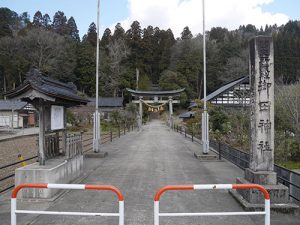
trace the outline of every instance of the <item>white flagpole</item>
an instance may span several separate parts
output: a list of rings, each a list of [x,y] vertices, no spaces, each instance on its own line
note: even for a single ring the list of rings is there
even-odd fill
[[[98,0],[97,9],[97,40],[96,59],[96,99],[94,119],[94,133],[93,138],[94,136],[93,144],[93,148],[94,152],[98,153],[100,150],[100,123],[99,104],[99,35],[100,15],[100,0]]]
[[[202,134],[203,150],[203,154],[208,154],[209,150],[209,116],[207,112],[207,106],[206,97],[207,93],[206,88],[206,45],[205,26],[205,0],[202,0],[203,12],[203,69],[204,89],[204,111],[202,115]]]

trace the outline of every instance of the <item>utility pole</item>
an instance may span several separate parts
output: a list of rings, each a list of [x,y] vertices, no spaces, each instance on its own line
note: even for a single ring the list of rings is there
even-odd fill
[[[206,89],[206,46],[205,27],[205,0],[202,0],[203,16],[203,70],[204,90],[204,111],[202,114],[202,136],[203,150],[203,154],[208,154],[209,150],[209,116],[207,111],[206,94],[207,96]]]
[[[100,149],[100,122],[99,103],[99,35],[100,15],[100,0],[98,0],[97,9],[97,40],[96,59],[96,100],[95,104],[94,123],[93,143],[93,150],[95,153],[99,153]]]

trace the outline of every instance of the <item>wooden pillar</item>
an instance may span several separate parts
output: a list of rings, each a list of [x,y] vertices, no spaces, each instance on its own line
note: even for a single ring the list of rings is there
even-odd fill
[[[39,164],[41,165],[45,165],[45,108],[42,102],[39,106],[39,150],[38,148],[39,154]]]

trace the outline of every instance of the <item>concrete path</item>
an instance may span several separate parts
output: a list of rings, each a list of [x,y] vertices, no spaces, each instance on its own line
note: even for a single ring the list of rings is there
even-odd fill
[[[199,145],[170,130],[159,121],[155,121],[145,126],[142,132],[133,132],[102,148],[109,153],[108,158],[100,159],[85,159],[85,177],[80,183],[105,184],[110,184],[120,188],[125,197],[125,225],[153,225],[153,197],[156,191],[164,185],[179,184],[235,183],[235,178],[243,175],[243,171],[228,162],[199,162],[193,155],[195,151],[200,151]],[[161,202],[161,212],[209,212],[232,211],[244,211],[227,191],[216,190],[218,191],[200,191],[170,192],[162,195]],[[20,204],[20,208],[44,209],[58,211],[112,212],[117,212],[117,197],[109,192],[80,191],[69,191],[52,203],[45,203],[27,202]],[[161,224],[168,225],[194,225],[198,224],[205,225],[234,225],[254,225],[263,224],[263,216],[230,216],[226,217],[161,218]],[[119,224],[116,218],[95,217],[45,216],[39,216],[35,218],[20,216],[19,224],[49,225],[106,224]],[[272,225],[299,225],[300,217],[294,215],[272,214]],[[9,211],[3,209],[9,206],[8,202],[6,207],[0,207],[0,220],[0,224],[9,224]]]

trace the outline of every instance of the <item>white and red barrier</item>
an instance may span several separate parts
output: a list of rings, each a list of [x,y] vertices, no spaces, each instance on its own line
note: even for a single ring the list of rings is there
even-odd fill
[[[83,216],[100,216],[119,217],[119,225],[124,225],[124,198],[122,194],[119,189],[113,186],[107,185],[103,185],[81,184],[32,184],[22,184],[14,188],[11,195],[11,225],[17,225],[17,214],[33,214],[56,215],[60,215]],[[65,189],[98,190],[108,190],[113,192],[117,195],[119,202],[119,213],[100,213],[78,212],[67,212],[45,211],[41,211],[21,210],[17,210],[17,202],[16,200],[18,192],[24,188],[32,188]]]
[[[270,225],[270,197],[268,192],[263,186],[255,184],[208,184],[206,185],[174,185],[166,186],[160,189],[156,194],[154,200],[154,225],[159,225],[159,217],[174,217],[195,216],[227,216],[250,215],[265,215],[265,225]],[[265,201],[265,207],[264,211],[248,212],[214,212],[192,213],[159,213],[159,201],[162,194],[167,191],[174,190],[209,190],[211,189],[228,189],[226,190],[233,189],[257,189],[263,193]]]

